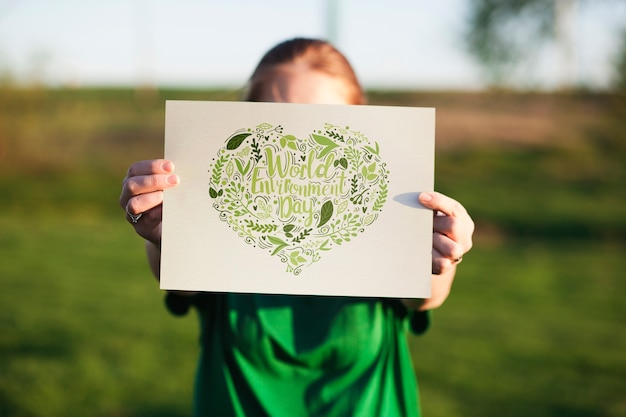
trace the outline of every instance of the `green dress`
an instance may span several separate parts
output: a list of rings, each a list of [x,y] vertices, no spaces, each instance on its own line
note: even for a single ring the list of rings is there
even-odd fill
[[[201,349],[194,394],[194,416],[290,416],[419,416],[419,395],[406,339],[407,325],[415,333],[422,333],[428,326],[428,313],[409,313],[398,300],[366,298],[324,297],[242,294],[214,294],[204,293],[195,301],[201,324]]]

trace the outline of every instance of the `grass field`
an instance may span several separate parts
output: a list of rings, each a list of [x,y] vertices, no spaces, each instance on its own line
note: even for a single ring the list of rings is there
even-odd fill
[[[626,97],[584,94],[564,95],[496,93],[370,93],[371,103],[437,107],[436,188],[462,201],[477,222],[475,246],[461,265],[451,298],[434,315],[434,325],[425,336],[410,339],[426,417],[545,416],[626,416],[626,279]],[[141,241],[133,233],[117,203],[122,178],[131,161],[162,155],[163,99],[236,99],[237,92],[187,91],[134,92],[129,90],[0,90],[0,96],[0,306],[0,417],[110,416],[188,416],[197,348],[197,324],[194,317],[176,318],[164,311],[162,294],[146,268]]]

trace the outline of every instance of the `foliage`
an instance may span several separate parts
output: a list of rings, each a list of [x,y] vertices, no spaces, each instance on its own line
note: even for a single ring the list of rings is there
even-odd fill
[[[470,13],[468,21],[468,30],[465,38],[468,51],[483,65],[488,77],[495,85],[503,82],[513,66],[519,62],[538,41],[551,34],[554,18],[554,0],[470,0]]]
[[[622,32],[620,47],[616,56],[615,69],[615,74],[614,85],[615,89],[622,92],[626,92],[626,28]]]

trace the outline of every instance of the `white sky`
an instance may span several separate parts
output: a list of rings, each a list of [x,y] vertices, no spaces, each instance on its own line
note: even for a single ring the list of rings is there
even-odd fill
[[[37,78],[51,85],[132,85],[141,80],[164,86],[210,87],[223,85],[241,86],[265,51],[278,42],[296,36],[327,37],[326,10],[328,0],[93,0],[0,0],[0,71],[9,71],[19,82]],[[469,0],[341,0],[337,44],[352,62],[365,86],[404,87],[434,89],[476,89],[482,86],[479,68],[463,49],[462,38]],[[619,44],[621,30],[626,29],[626,0],[588,0],[580,5],[575,21],[577,54],[576,78],[590,86],[605,87],[612,76],[612,63]],[[527,68],[525,84],[550,88],[558,83],[558,54],[548,46],[537,55],[542,58]]]

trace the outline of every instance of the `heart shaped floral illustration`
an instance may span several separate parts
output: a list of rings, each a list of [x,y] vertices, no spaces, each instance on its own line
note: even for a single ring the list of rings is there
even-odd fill
[[[298,275],[304,268],[320,260],[322,252],[351,241],[376,221],[388,198],[389,172],[381,157],[378,143],[371,144],[362,133],[328,123],[322,129],[312,132],[305,139],[284,133],[284,127],[263,123],[253,128],[245,128],[233,133],[218,152],[210,167],[209,195],[214,201],[213,206],[219,213],[219,218],[248,243],[267,251],[287,265],[286,271]]]

